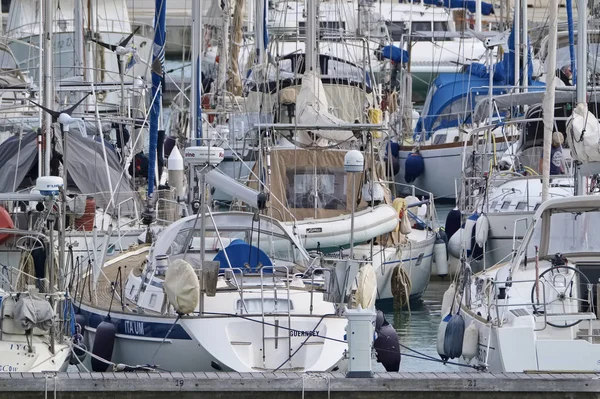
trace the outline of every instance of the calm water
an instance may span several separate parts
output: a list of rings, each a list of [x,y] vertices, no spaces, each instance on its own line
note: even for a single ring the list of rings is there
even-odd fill
[[[411,310],[395,311],[391,305],[387,308],[381,308],[388,322],[393,325],[398,333],[401,344],[422,353],[439,359],[436,347],[437,332],[440,321],[442,296],[450,283],[448,279],[445,281],[432,281],[421,301],[412,305]],[[429,372],[438,371],[458,371],[457,367],[427,360],[416,359],[403,354],[418,355],[402,347],[401,371],[414,372],[425,371]],[[383,370],[382,366],[378,364],[375,370]]]
[[[448,277],[445,281],[431,281],[421,301],[412,305],[411,310],[394,311],[393,306],[381,308],[388,322],[393,325],[398,333],[401,344],[422,353],[439,359],[436,346],[437,333],[441,315],[442,297],[451,282]],[[441,363],[404,356],[404,354],[419,355],[402,347],[401,371],[414,372],[424,371],[428,372],[439,371],[458,371],[458,366],[446,365]],[[447,214],[455,205],[443,204],[436,204],[438,225],[443,227]],[[376,369],[383,371],[383,367],[377,363]]]

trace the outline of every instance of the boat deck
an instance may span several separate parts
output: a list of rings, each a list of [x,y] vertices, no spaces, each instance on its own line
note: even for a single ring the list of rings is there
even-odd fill
[[[120,296],[124,292],[127,279],[132,270],[137,277],[142,273],[148,253],[147,250],[137,254],[132,254],[108,265],[103,268],[99,278],[96,291],[96,296],[88,287],[88,283],[89,276],[85,276],[85,286],[81,303],[85,305],[92,306],[108,311],[110,307],[114,311],[120,311],[124,310],[125,313],[134,313],[131,309],[136,309],[138,305],[128,300],[123,297],[124,308],[121,308],[121,303]],[[121,277],[119,277],[119,268],[121,271]],[[112,293],[116,287],[116,293]],[[136,252],[140,251],[139,247]]]

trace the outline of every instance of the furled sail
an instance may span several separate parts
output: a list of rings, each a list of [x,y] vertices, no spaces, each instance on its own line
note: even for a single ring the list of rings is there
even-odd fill
[[[337,126],[344,125],[348,123],[329,112],[329,105],[323,84],[316,71],[307,71],[303,76],[301,89],[297,99],[297,108],[298,112],[296,120],[299,125]],[[337,130],[318,130],[313,132],[318,138],[317,145],[324,146],[349,140],[355,137],[351,131]],[[299,131],[297,140],[304,144],[311,144],[313,141],[307,132]]]

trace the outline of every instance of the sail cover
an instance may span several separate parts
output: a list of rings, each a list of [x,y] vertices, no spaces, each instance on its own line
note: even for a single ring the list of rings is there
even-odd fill
[[[98,207],[106,207],[111,199],[109,177],[116,195],[112,204],[118,204],[132,196],[133,189],[126,175],[121,176],[122,168],[114,151],[108,146],[106,153],[108,163],[109,175],[107,176],[102,147],[102,143],[93,140],[71,132],[68,137],[68,148],[67,157],[69,177],[69,190],[77,189],[80,193],[94,195]],[[37,175],[37,135],[34,131],[24,135],[21,140],[16,136],[9,139],[0,145],[0,192],[12,192],[34,186]]]

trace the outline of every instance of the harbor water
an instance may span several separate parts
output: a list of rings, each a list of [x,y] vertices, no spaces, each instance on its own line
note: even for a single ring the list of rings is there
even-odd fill
[[[447,277],[446,281],[431,281],[422,299],[412,304],[410,309],[394,310],[392,305],[380,308],[384,313],[386,319],[397,331],[401,345],[402,356],[400,368],[401,372],[457,372],[459,367],[452,365],[446,365],[437,361],[420,359],[426,355],[440,360],[436,347],[437,332],[440,321],[443,295],[450,283]],[[383,367],[377,363],[375,370],[384,371]],[[411,349],[420,353],[414,352],[406,348]]]

